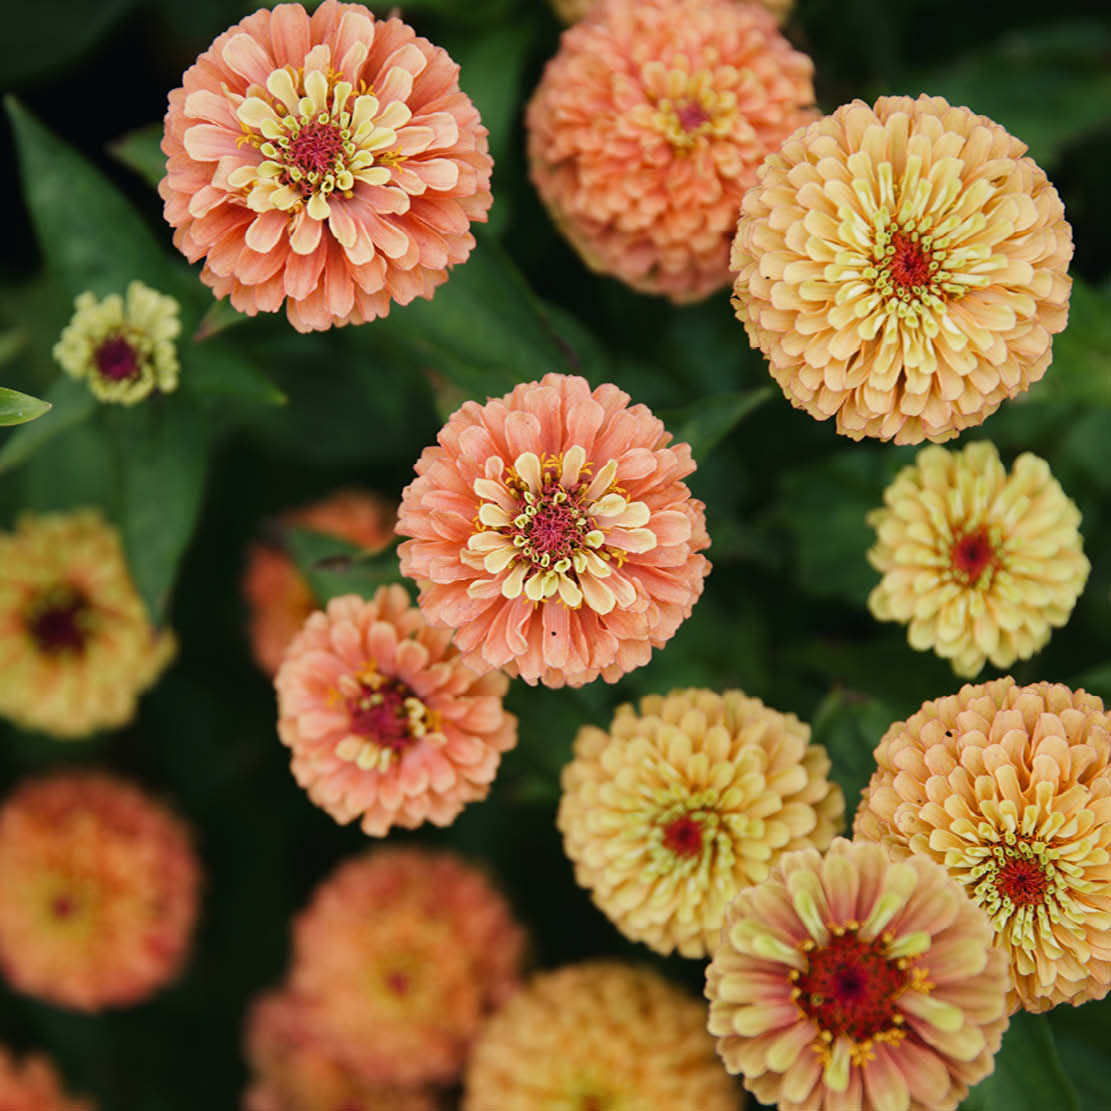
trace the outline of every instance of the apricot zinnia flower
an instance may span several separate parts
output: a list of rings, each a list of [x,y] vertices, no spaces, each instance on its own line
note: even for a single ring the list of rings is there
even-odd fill
[[[386,848],[345,862],[315,892],[310,906],[296,919],[290,986],[312,1009],[312,1026],[337,1061],[366,1080],[383,1085],[451,1084],[457,1080],[472,1039],[487,1016],[500,1005],[518,985],[525,937],[513,919],[506,903],[481,873],[451,854]]]
[[[706,1029],[706,1006],[652,971],[598,960],[537,975],[507,1003],[484,1028],[467,1063],[462,1111],[534,1111],[538,1108],[599,1109],[613,1108],[694,1109],[701,1111],[740,1111],[742,1096],[721,1067]]]
[[[531,177],[554,221],[591,269],[614,275],[641,292],[664,294],[677,303],[699,299],[729,283],[729,248],[742,195],[754,184],[757,164],[813,114],[812,62],[783,39],[771,14],[759,5],[722,0],[602,0],[562,36],[560,50],[547,66],[526,114]]]
[[[583,18],[591,8],[599,0],[551,0],[552,7],[563,22],[569,24]],[[794,0],[755,0],[772,13],[781,24],[793,6]]]
[[[1041,169],[1025,155],[1026,146],[992,121],[936,97],[881,97],[873,108],[856,100],[792,136],[759,170],[759,185],[746,195],[730,260],[736,276],[733,304],[752,341],[769,359],[771,373],[793,405],[822,420],[836,415],[838,431],[857,440],[866,435],[908,443],[946,440],[992,414],[1005,398],[1013,397],[1042,377],[1051,359],[1051,336],[1066,326],[1072,235],[1059,197]]]
[[[949,1111],[990,1071],[1006,1025],[1006,961],[990,945],[991,929],[984,913],[969,903],[942,868],[923,858],[892,862],[878,845],[837,838],[824,859],[812,848],[781,856],[767,882],[742,890],[728,909],[721,943],[708,969],[706,993],[711,1001],[709,1026],[725,1064],[762,1103],[777,1104],[781,1111]]]
[[[64,772],[23,784],[0,809],[0,970],[16,989],[63,1006],[89,1011],[139,1002],[177,976],[184,962],[197,913],[200,870],[184,824],[134,786],[103,774]]]
[[[1052,627],[1064,626],[1085,584],[1091,564],[1083,554],[1079,511],[1053,478],[1045,461],[1027,452],[1020,456],[1008,476],[992,443],[981,440],[956,453],[933,445],[919,452],[913,465],[903,468],[884,494],[885,506],[870,513],[867,521],[876,529],[878,543],[868,554],[870,562],[885,575],[869,596],[869,608],[878,619],[909,622],[908,639],[913,649],[932,650],[951,661],[956,675],[976,676],[987,659],[1000,668],[1030,657],[1048,642]]]
[[[19,518],[14,534],[0,534],[0,674],[0,713],[25,727],[41,730],[62,738],[74,738],[123,725],[134,716],[138,695],[153,683],[175,653],[174,636],[153,630],[144,604],[134,589],[125,563],[118,533],[94,509]]]
[[[70,1098],[64,1091],[55,1068],[45,1056],[38,1054],[26,1056],[21,1062],[5,1047],[0,1046],[0,1107],[7,1111],[94,1111],[94,1104],[87,1100]]]
[[[387,315],[391,299],[401,304],[427,296],[447,278],[448,267],[466,259],[474,245],[469,222],[484,221],[491,202],[486,132],[470,99],[459,89],[455,62],[397,18],[379,21],[364,6],[327,0],[310,17],[299,3],[258,11],[223,33],[184,75],[183,86],[170,94],[162,149],[168,155],[167,174],[159,186],[176,245],[192,262],[205,258],[201,279],[245,314],[279,310],[284,300],[290,323],[303,332]]]
[[[437,1111],[439,1101],[430,1089],[385,1087],[367,1082],[330,1055],[313,1030],[310,1007],[290,991],[270,993],[255,1002],[248,1018],[248,1054],[258,1077],[245,1096],[244,1111],[421,1111]]]
[[[442,826],[452,823],[466,803],[485,798],[502,757],[516,742],[516,718],[501,707],[509,681],[499,672],[476,673],[462,661],[448,631],[430,629],[401,585],[382,586],[368,602],[353,594],[330,600],[326,611],[313,614],[288,649],[276,679],[280,739],[292,749],[291,771],[313,800],[342,824],[361,816],[364,832],[383,837],[392,825],[414,828],[427,820]]]
[[[180,367],[174,342],[180,331],[179,302],[135,280],[128,284],[126,299],[116,292],[99,301],[90,291],[82,292],[75,300],[75,313],[52,350],[54,357],[71,377],[85,379],[91,392],[101,401],[131,405],[145,398],[156,390],[166,394],[176,389]]]
[[[629,704],[619,706],[608,733],[589,725],[578,731],[573,761],[565,767],[557,822],[579,883],[591,890],[594,901],[625,935],[667,955],[676,948],[685,956],[702,957],[716,948],[726,905],[741,887],[766,879],[771,861],[782,852],[811,846],[825,850],[840,827],[845,802],[840,788],[828,780],[830,762],[823,747],[809,744],[811,730],[793,715],[782,714],[737,691],[688,690],[642,698],[639,713]]]
[[[467,401],[438,434],[439,445],[425,449],[415,467],[418,478],[404,490],[397,532],[415,538],[399,545],[402,572],[421,582],[420,606],[431,622],[456,629],[454,644],[474,658],[536,684],[579,686],[602,675],[608,682],[648,661],[653,647],[662,647],[692,610],[710,565],[698,552],[709,545],[702,503],[692,498],[682,479],[696,469],[686,442],[668,446],[671,436],[643,404],[629,407],[629,396],[610,383],[592,391],[583,378],[550,374],[484,406]]]
[[[257,542],[249,550],[243,589],[250,612],[249,623],[251,647],[258,666],[271,676],[277,672],[287,646],[317,606],[312,590],[289,557],[279,549]],[[280,523],[310,529],[346,540],[373,552],[383,549],[394,537],[395,508],[374,494],[343,488],[319,502],[282,515]]]
[[[925,703],[908,721],[892,724],[875,751],[878,768],[865,791],[854,823],[857,837],[880,841],[891,852],[931,858],[944,865],[973,901],[987,912],[995,931],[995,945],[1008,957],[1013,981],[1009,1006],[1040,1013],[1063,1001],[1075,1004],[1104,997],[1111,986],[1111,717],[1098,697],[1057,684],[1041,683],[1021,687],[1008,677],[980,685],[964,685],[958,694]]]

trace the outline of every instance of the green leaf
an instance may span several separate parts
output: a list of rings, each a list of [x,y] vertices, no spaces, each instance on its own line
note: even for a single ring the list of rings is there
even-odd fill
[[[219,300],[213,300],[204,313],[194,333],[194,341],[203,341],[249,319],[245,314],[241,313],[232,306],[227,298]]]
[[[548,372],[566,370],[567,358],[551,334],[530,288],[498,244],[481,230],[476,234],[477,246],[466,262],[453,268],[447,281],[436,290],[432,300],[417,300],[404,307],[394,306],[388,316],[357,330],[357,339],[379,359],[386,343],[399,370],[425,369],[441,373],[478,401],[505,394],[520,382],[538,379]]]
[[[874,750],[889,726],[898,719],[898,715],[890,705],[882,700],[842,688],[832,691],[820,704],[812,719],[812,740],[825,747],[832,761],[832,776],[842,788],[846,802],[846,823],[850,825],[862,792],[876,768]]]
[[[23,424],[42,416],[52,408],[51,403],[9,388],[0,387],[0,426]]]
[[[1080,1105],[1075,1087],[1061,1065],[1048,1016],[1029,1014],[1020,1010],[1012,1017],[1001,1048],[995,1059],[995,1071],[972,1090],[960,1107],[960,1111],[1068,1111],[1079,1111]]]
[[[1070,400],[1103,407],[1111,407],[1111,294],[1095,289],[1080,279],[1074,278],[1070,297],[1068,326],[1053,341],[1053,359],[1042,380],[1034,385],[1026,397],[1027,401],[1048,400]]]
[[[38,420],[19,429],[9,437],[0,450],[0,473],[12,469],[25,461],[56,435],[69,429],[88,418],[96,410],[97,402],[84,383],[64,375],[58,377],[46,394],[46,402],[51,410]]]
[[[1044,168],[1049,168],[1070,141],[1111,121],[1111,73],[1106,60],[1111,47],[1111,29],[1106,24],[1077,22],[1015,32],[938,69],[919,75],[911,87],[946,97],[951,103],[964,106],[1001,124],[1028,146],[1030,155]]]
[[[718,444],[732,432],[735,427],[760,406],[772,397],[775,391],[770,385],[753,390],[733,392],[704,397],[663,418],[670,430],[674,430],[676,442],[689,442],[695,462],[702,462]]]
[[[1080,1111],[1107,1111],[1111,1106],[1111,1070],[1108,1066],[1108,1047],[1111,1043],[1111,998],[1096,1002],[1090,1002],[1078,1007],[1059,1005],[1047,1016],[1063,1068],[1075,1083]]]
[[[212,424],[183,397],[158,398],[134,408],[105,414],[108,432],[120,458],[120,509],[124,542],[132,577],[155,623],[161,623],[166,612],[179,565],[202,509],[212,436]]]
[[[213,342],[189,345],[182,353],[182,388],[192,394],[220,397],[256,405],[285,405],[288,401],[287,395],[247,358],[228,346]]]
[[[355,544],[337,537],[309,529],[285,527],[280,530],[280,539],[322,606],[332,598],[353,593],[368,599],[381,585],[404,581],[400,573],[396,551],[392,546],[384,551],[372,554]]]
[[[162,123],[154,123],[129,131],[109,144],[109,150],[119,161],[133,170],[151,186],[156,188],[166,172],[166,156],[160,148],[164,129]]]
[[[199,296],[200,287],[172,265],[143,219],[97,170],[32,116],[10,95],[4,99],[14,132],[26,202],[48,266],[72,295],[89,289],[99,296],[123,292],[131,279],[139,279],[166,293]]]

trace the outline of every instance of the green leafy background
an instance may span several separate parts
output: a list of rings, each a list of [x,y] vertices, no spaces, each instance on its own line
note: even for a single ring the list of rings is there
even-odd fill
[[[354,483],[397,497],[443,417],[464,397],[486,398],[554,369],[617,382],[695,446],[694,493],[706,502],[714,568],[703,600],[666,649],[617,685],[556,692],[515,684],[508,701],[521,720],[520,746],[506,757],[488,802],[470,806],[451,829],[392,834],[396,842],[451,846],[490,865],[531,934],[537,967],[608,953],[655,965],[700,992],[700,962],[657,959],[621,938],[575,884],[553,825],[559,772],[581,723],[605,724],[618,702],[685,685],[740,688],[811,722],[853,802],[872,769],[871,751],[887,724],[959,685],[945,664],[908,648],[901,628],[874,623],[864,604],[875,577],[864,557],[872,537],[863,517],[915,449],[849,442],[787,405],[733,317],[725,294],[680,310],[588,273],[553,230],[526,179],[521,114],[560,28],[541,0],[413,0],[404,16],[462,63],[461,81],[491,129],[496,204],[474,254],[429,303],[417,303],[371,325],[300,337],[279,316],[247,321],[212,298],[173,249],[152,186],[163,170],[157,147],[166,94],[198,52],[250,8],[235,1],[37,0],[6,12],[0,70],[7,105],[6,250],[0,272],[0,382],[52,404],[46,415],[0,434],[0,525],[20,512],[96,503],[120,526],[136,581],[153,612],[179,632],[181,655],[126,730],[74,746],[0,726],[0,788],[48,768],[98,762],[135,777],[193,821],[208,875],[203,917],[187,974],[143,1006],[88,1018],[0,990],[0,1041],[50,1051],[73,1087],[94,1094],[103,1109],[234,1108],[245,1081],[240,1028],[248,999],[284,974],[290,917],[336,861],[368,843],[312,806],[293,782],[274,728],[274,692],[249,661],[240,588],[246,546],[278,512]],[[1105,168],[1111,163],[1111,23],[1078,0],[970,6],[965,0],[801,0],[786,30],[815,60],[821,106],[892,92],[941,94],[995,118],[1023,139],[1060,187],[1077,243],[1071,319],[1045,380],[960,441],[991,436],[1008,461],[1025,449],[1043,455],[1081,511],[1092,576],[1069,624],[1037,658],[1014,667],[1016,679],[1066,681],[1111,699],[1111,251]],[[53,363],[50,352],[79,290],[120,291],[136,276],[182,301],[181,388],[176,395],[128,410],[99,407]],[[1107,1111],[1111,1106],[1111,1001],[1014,1019],[993,1073],[964,1104],[979,1111]],[[368,561],[309,531],[290,531],[285,540],[320,595],[369,590],[396,572],[391,557]],[[0,392],[0,424],[21,418],[23,400]]]

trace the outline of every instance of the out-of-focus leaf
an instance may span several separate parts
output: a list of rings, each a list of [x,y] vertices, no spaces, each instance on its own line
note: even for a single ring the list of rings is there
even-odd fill
[[[899,716],[889,704],[879,699],[845,689],[834,689],[820,704],[812,719],[812,740],[825,747],[832,761],[832,775],[844,792],[846,804],[846,825],[850,827],[861,793],[875,770],[874,750],[886,730]]]
[[[191,537],[203,504],[213,425],[183,397],[173,396],[144,403],[130,410],[108,414],[107,428],[120,457],[120,509],[125,550],[134,582],[156,624],[164,618],[180,561]]]
[[[97,42],[118,18],[136,4],[137,0],[99,0],[95,3],[82,5],[79,18],[72,3],[67,0],[36,0],[5,7],[4,32],[0,37],[0,86],[12,87],[40,73],[57,70]]]
[[[253,404],[270,405],[285,405],[288,400],[287,395],[247,358],[228,346],[215,343],[189,345],[183,353],[182,387],[191,393],[220,396]]]
[[[566,367],[569,372],[584,375],[594,387],[605,381],[612,380],[613,372],[608,354],[596,336],[575,316],[560,305],[546,302],[543,306],[543,311],[549,327],[566,360]]]
[[[395,582],[405,582],[400,573],[396,551],[391,547],[379,553],[371,554],[349,541],[310,529],[286,527],[281,530],[280,537],[286,549],[309,584],[321,605],[326,604],[331,598],[353,593],[368,599],[380,586]]]
[[[26,345],[28,337],[26,329],[21,327],[13,327],[0,332],[0,365],[7,363],[22,351]]]
[[[773,387],[766,386],[755,390],[715,395],[701,398],[680,410],[660,415],[674,435],[675,442],[689,442],[695,462],[700,462],[751,413],[774,395]]]
[[[203,341],[249,319],[245,314],[241,313],[232,306],[230,300],[226,298],[219,300],[214,300],[204,313],[194,333],[194,340]]]
[[[109,150],[119,161],[133,170],[151,186],[156,187],[166,173],[166,156],[162,151],[160,146],[163,134],[163,124],[153,123],[128,132],[109,144]]]
[[[1102,664],[1089,668],[1079,675],[1070,678],[1068,685],[1073,689],[1083,689],[1103,699],[1106,703],[1111,704],[1111,660]]]
[[[1080,279],[1074,279],[1069,304],[1069,320],[1066,329],[1053,339],[1053,359],[1042,380],[1034,385],[1027,396],[1030,401],[1066,399],[1111,408],[1111,294],[1095,289]]]
[[[132,279],[139,279],[167,293],[197,297],[198,286],[171,265],[149,227],[128,203],[93,166],[31,116],[13,97],[4,98],[14,132],[26,201],[47,263],[72,295],[89,289],[99,296],[123,292]]]
[[[1020,1010],[1012,1017],[1001,1048],[995,1058],[995,1070],[972,1090],[960,1107],[960,1111],[1024,1111],[1030,1109],[1052,1108],[1056,1111],[1079,1111],[1080,1106],[1076,1089],[1061,1065],[1048,1015],[1032,1015]]]
[[[452,270],[447,281],[436,290],[432,301],[417,300],[404,307],[394,307],[388,316],[358,330],[358,340],[380,355],[383,342],[392,345],[394,360],[402,370],[404,364],[441,373],[479,401],[504,394],[521,382],[537,379],[551,371],[566,370],[567,359],[548,330],[533,293],[506,254],[488,235],[478,230],[476,247],[467,261]]]
[[[1108,1047],[1111,1043],[1111,998],[1098,1002],[1089,1002],[1078,1008],[1065,1005],[1057,1007],[1047,1016],[1062,1066],[1075,1085],[1079,1101],[1080,1111],[1104,1111],[1111,1106],[1111,1071],[1108,1067]]]
[[[1106,24],[1077,22],[1013,32],[992,44],[918,77],[913,86],[995,120],[1028,145],[1030,155],[1044,168],[1050,167],[1062,149],[1073,139],[1111,121],[1111,70],[1106,62],[1111,48],[1111,29]]]
[[[9,388],[0,387],[0,426],[17,425],[32,421],[48,412],[51,408],[51,403]]]
[[[87,419],[96,408],[96,401],[84,383],[64,375],[58,377],[45,396],[51,410],[38,420],[19,429],[10,436],[0,450],[0,473],[20,465],[56,435]]]

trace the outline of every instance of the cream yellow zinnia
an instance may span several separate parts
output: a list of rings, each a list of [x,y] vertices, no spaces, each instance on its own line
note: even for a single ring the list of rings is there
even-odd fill
[[[957,676],[974,677],[988,659],[1000,669],[1033,655],[1048,643],[1052,628],[1064,626],[1086,582],[1091,565],[1083,553],[1079,511],[1050,473],[1047,462],[1027,452],[1019,457],[1008,475],[992,442],[973,442],[958,452],[934,446],[924,448],[885,491],[885,505],[869,514],[868,521],[876,529],[878,542],[867,556],[884,577],[869,596],[869,608],[878,619],[908,623],[908,641],[915,650],[932,650],[950,661]]]
[[[845,803],[840,788],[828,780],[830,762],[823,747],[810,744],[810,729],[793,715],[780,713],[739,692],[694,689],[644,697],[637,712],[630,703],[619,707],[608,733],[589,725],[578,732],[572,761],[564,770],[557,822],[579,883],[590,890],[595,903],[625,935],[665,954],[675,951],[697,958],[715,950],[727,903],[743,887],[764,880],[774,859],[784,851],[807,847],[825,849],[839,830]]]

